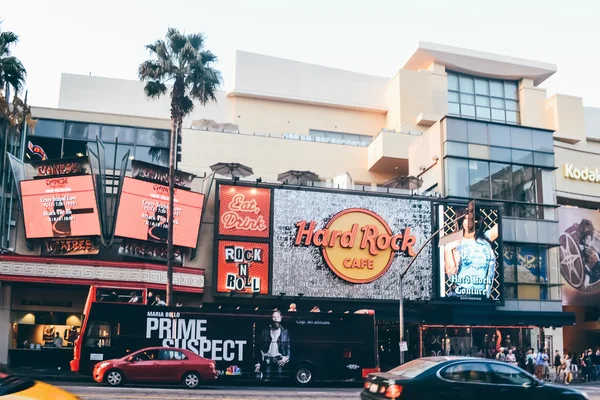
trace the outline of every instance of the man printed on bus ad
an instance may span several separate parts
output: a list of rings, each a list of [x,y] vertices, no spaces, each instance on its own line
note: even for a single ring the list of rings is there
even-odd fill
[[[271,317],[272,319],[270,324],[262,329],[260,337],[258,358],[255,367],[256,373],[262,373],[265,380],[273,378],[282,378],[283,369],[289,361],[290,357],[290,338],[289,331],[281,325],[282,316],[280,310],[274,310]]]

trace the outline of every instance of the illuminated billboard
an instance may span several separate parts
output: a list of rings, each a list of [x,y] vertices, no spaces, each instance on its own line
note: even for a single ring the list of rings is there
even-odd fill
[[[166,243],[168,231],[168,216],[169,188],[166,186],[125,177],[118,210],[115,235],[121,237],[162,243]],[[173,242],[175,246],[195,248],[197,243],[204,199],[204,194],[187,191],[175,188],[174,201],[174,223]]]
[[[20,181],[26,237],[30,239],[100,235],[100,228],[96,204],[96,200],[92,177],[87,175],[84,176],[67,176],[54,178]]]

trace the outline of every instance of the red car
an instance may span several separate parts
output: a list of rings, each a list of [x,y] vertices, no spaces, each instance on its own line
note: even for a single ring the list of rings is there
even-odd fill
[[[190,351],[182,349],[165,347],[153,347],[143,349],[118,359],[104,361],[95,365],[93,373],[94,380],[100,383],[105,382],[112,386],[118,386],[126,382],[138,382],[183,383],[186,388],[196,388],[203,381],[211,381],[217,378],[214,361],[202,357]]]

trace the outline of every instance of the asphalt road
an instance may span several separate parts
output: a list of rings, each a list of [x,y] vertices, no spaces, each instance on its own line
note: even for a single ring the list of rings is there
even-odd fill
[[[155,400],[174,400],[178,399],[197,400],[233,400],[278,399],[301,400],[338,399],[359,399],[360,388],[312,388],[308,389],[273,387],[269,388],[259,387],[225,386],[213,386],[194,390],[190,390],[167,387],[153,387],[149,388],[139,387],[129,387],[113,388],[102,385],[90,385],[62,384],[57,385],[78,396],[83,400],[132,400],[136,399]],[[574,386],[589,394],[591,400],[600,400],[600,386]]]

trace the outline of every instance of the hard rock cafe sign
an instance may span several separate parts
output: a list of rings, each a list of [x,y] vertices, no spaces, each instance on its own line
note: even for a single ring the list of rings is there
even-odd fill
[[[224,185],[220,187],[219,234],[223,236],[232,236],[265,238],[269,238],[270,208],[270,189],[238,186],[228,186]]]
[[[316,229],[316,221],[308,222],[304,220],[296,223],[297,230],[294,245],[299,246],[314,246],[321,249],[325,263],[340,278],[352,283],[366,283],[374,281],[386,273],[392,263],[397,252],[404,253],[410,256],[415,256],[416,238],[408,227],[399,232],[393,233],[387,222],[374,212],[364,209],[353,208],[341,211],[332,217],[323,229]]]

